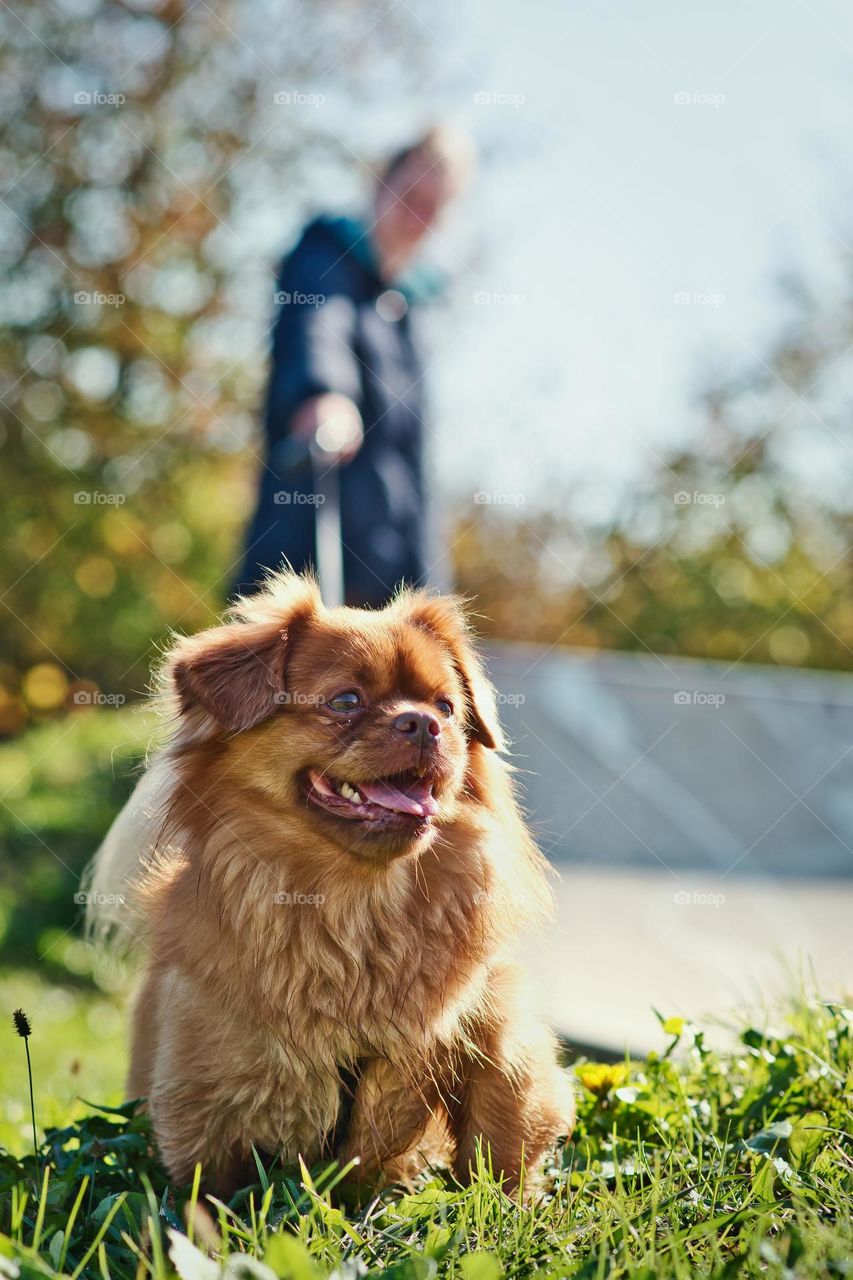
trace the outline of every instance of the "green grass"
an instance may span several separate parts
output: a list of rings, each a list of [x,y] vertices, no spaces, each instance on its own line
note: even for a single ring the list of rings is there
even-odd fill
[[[24,1046],[9,1027],[2,1040],[3,1096],[17,1109],[11,1125],[14,1154],[0,1155],[0,1276],[99,1276],[104,1280],[156,1280],[179,1273],[181,1280],[290,1280],[461,1277],[465,1280],[497,1280],[503,1277],[690,1277],[694,1276],[841,1277],[852,1274],[850,1095],[852,1059],[851,1011],[801,996],[773,1032],[744,1028],[737,1048],[725,1054],[709,1051],[699,1030],[676,1019],[661,1023],[661,1052],[640,1063],[575,1065],[580,1117],[573,1141],[554,1155],[546,1194],[523,1208],[507,1198],[482,1165],[472,1186],[460,1187],[438,1172],[412,1195],[390,1188],[357,1209],[335,1185],[335,1168],[272,1170],[229,1202],[199,1208],[192,1188],[170,1188],[152,1150],[145,1119],[72,1102],[73,1084],[66,1078],[67,1062],[75,1056],[84,1064],[74,1077],[103,1088],[102,1100],[115,1096],[120,1038],[112,1022],[113,998],[73,996],[50,1023],[49,990],[5,984],[12,1005],[34,999],[32,1048],[39,1124],[50,1124],[38,1157],[24,1153],[29,1130]],[[105,1026],[107,1051],[87,1049]]]
[[[86,1115],[90,1110],[80,1097],[112,1105],[121,1103],[127,1056],[127,1019],[125,1001],[115,994],[75,985],[49,983],[28,970],[0,973],[0,1105],[0,1146],[19,1153],[32,1146],[25,1057],[22,1043],[15,1038],[8,1013],[21,1005],[31,1017],[35,1031],[29,1042],[32,1060],[38,1122],[41,1129],[67,1124]],[[64,963],[85,971],[90,963],[90,950],[71,936],[58,945]]]

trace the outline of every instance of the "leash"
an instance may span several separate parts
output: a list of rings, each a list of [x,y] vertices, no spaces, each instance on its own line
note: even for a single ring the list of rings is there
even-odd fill
[[[345,595],[341,518],[339,450],[349,442],[349,429],[334,418],[321,423],[311,438],[289,437],[275,448],[272,459],[275,468],[280,474],[295,477],[302,472],[310,471],[315,500],[315,547],[316,567],[322,599],[328,608],[344,605]]]

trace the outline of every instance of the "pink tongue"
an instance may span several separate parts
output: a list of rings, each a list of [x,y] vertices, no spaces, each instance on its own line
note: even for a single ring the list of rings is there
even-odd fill
[[[375,782],[360,782],[357,787],[364,797],[371,802],[387,809],[416,816],[425,816],[435,814],[438,810],[438,806],[431,792],[430,784],[425,781],[415,781],[408,784],[405,791],[380,781]]]

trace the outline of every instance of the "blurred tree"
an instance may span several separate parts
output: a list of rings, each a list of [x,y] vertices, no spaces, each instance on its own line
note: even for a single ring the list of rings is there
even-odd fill
[[[456,576],[461,589],[475,596],[486,626],[493,635],[548,643],[683,654],[700,657],[850,669],[853,656],[853,614],[851,550],[853,494],[849,484],[852,303],[828,315],[798,282],[785,281],[793,319],[767,352],[728,380],[713,378],[697,396],[697,425],[691,443],[673,456],[640,488],[612,526],[592,529],[573,516],[570,507],[525,518],[480,505],[459,514],[454,545]]]
[[[355,96],[366,109],[378,69],[392,84],[395,69],[417,84],[418,44],[394,11],[370,0],[317,6],[249,0],[214,6],[162,0],[42,0],[39,5],[0,11],[0,112],[6,124],[0,148],[0,270],[3,278],[0,425],[5,461],[5,499],[0,514],[4,559],[0,620],[5,666],[0,671],[0,733],[67,704],[122,698],[145,688],[152,648],[170,626],[191,630],[208,622],[228,588],[257,467],[253,416],[266,357],[266,333],[273,308],[273,258],[304,212],[312,172],[329,179],[353,164],[342,106]]]

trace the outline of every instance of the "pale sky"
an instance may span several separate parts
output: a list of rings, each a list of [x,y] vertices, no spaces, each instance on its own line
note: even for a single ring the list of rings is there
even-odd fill
[[[456,277],[456,307],[462,335],[437,363],[438,421],[448,479],[470,472],[499,487],[598,488],[608,496],[687,427],[687,394],[697,371],[711,364],[724,369],[753,358],[785,315],[774,283],[780,272],[799,266],[829,294],[845,289],[839,262],[853,241],[849,207],[853,104],[853,11],[835,0],[810,4],[720,0],[712,6],[661,2],[488,4],[483,0],[468,13],[468,28],[455,46],[473,93],[460,116],[474,133],[484,157],[472,205],[485,232],[477,271]],[[477,290],[499,294],[491,305],[472,305]],[[477,90],[492,102],[473,102]]]

